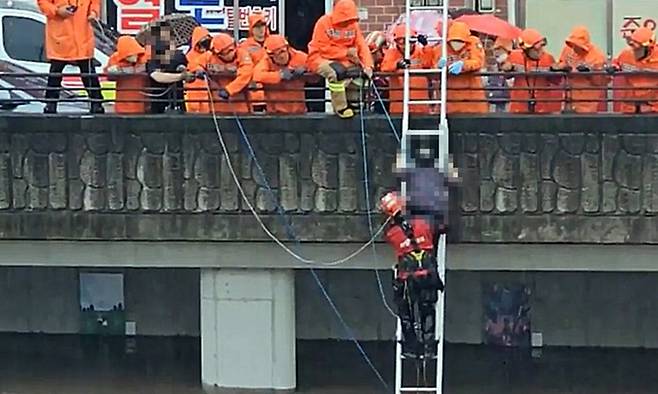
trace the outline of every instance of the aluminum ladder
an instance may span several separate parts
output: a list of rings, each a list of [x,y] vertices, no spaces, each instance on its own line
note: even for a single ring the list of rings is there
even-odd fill
[[[409,164],[410,154],[410,141],[414,138],[429,138],[432,143],[438,143],[439,161],[439,169],[444,172],[448,171],[448,124],[446,114],[447,77],[447,65],[442,68],[426,69],[420,69],[414,70],[407,67],[404,71],[403,108],[401,150],[402,165],[407,168]],[[402,355],[401,341],[402,337],[401,321],[397,320],[396,343],[395,394],[415,392],[443,393],[444,335],[444,318],[445,304],[444,293],[439,292],[435,310],[435,337],[438,342],[435,362],[436,372],[435,387],[415,387],[403,386],[403,364],[406,360]],[[405,48],[404,59],[410,59],[411,28],[409,23],[412,11],[439,11],[442,15],[442,30],[441,37],[447,37],[449,0],[439,0],[437,4],[427,5],[428,0],[405,0],[406,19]],[[410,100],[410,79],[411,75],[440,73],[441,84],[439,100]],[[414,105],[440,105],[440,114],[436,129],[410,129],[410,108]],[[445,285],[446,235],[442,233],[436,246],[438,271],[442,281]],[[447,46],[442,38],[442,59],[447,57]],[[401,193],[404,198],[406,194],[406,184],[402,182]],[[433,364],[431,359],[429,365]]]

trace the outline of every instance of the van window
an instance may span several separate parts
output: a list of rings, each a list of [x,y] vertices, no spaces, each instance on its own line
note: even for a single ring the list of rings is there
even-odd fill
[[[6,16],[2,18],[3,38],[3,42],[6,52],[10,58],[15,60],[35,62],[47,62],[46,58],[44,41],[45,31],[45,24],[28,18],[12,16]]]

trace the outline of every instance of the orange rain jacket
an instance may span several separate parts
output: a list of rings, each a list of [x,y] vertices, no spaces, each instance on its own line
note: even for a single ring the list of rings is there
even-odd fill
[[[65,0],[37,0],[38,6],[47,19],[45,31],[45,39],[47,56],[49,60],[75,61],[93,58],[95,43],[94,33],[91,25],[87,18],[91,15],[100,16],[101,0],[76,0],[78,9],[72,16],[64,18],[57,15],[57,9],[62,6],[72,5]]]
[[[292,70],[298,68],[306,68],[307,60],[307,54],[301,51],[291,48],[283,36],[277,35],[273,35],[268,37],[265,43],[268,52],[275,52],[283,48],[287,48],[290,58],[289,63],[285,66],[281,66],[275,63],[269,56],[265,56],[254,68],[253,81],[266,85],[265,93],[265,97],[267,104],[267,113],[274,113],[285,114],[296,113],[306,113],[305,94],[304,90],[305,82],[303,78],[295,79],[288,81],[281,80],[281,72],[284,68],[288,68]],[[268,85],[274,88],[268,90]]]
[[[627,72],[649,71],[654,72],[658,72],[658,49],[654,34],[650,29],[644,28],[638,28],[631,36],[629,41],[638,46],[644,46],[649,47],[649,55],[645,58],[641,60],[637,60],[634,55],[634,48],[631,46],[623,50],[613,62],[616,67],[622,71]],[[615,96],[627,100],[635,100],[640,103],[642,112],[658,112],[658,76],[650,75],[631,75],[620,77],[620,86],[633,89],[629,90],[621,90],[617,91]],[[618,107],[622,112],[629,113],[635,113],[636,103],[631,101],[626,101],[619,104]]]
[[[221,59],[211,51],[206,52],[203,56],[198,59],[197,63],[189,68],[193,71],[204,69],[212,80],[211,87],[213,94],[214,109],[216,113],[224,114],[241,113],[250,113],[250,108],[248,99],[245,94],[245,90],[250,82],[253,74],[253,62],[247,51],[237,48],[236,58],[230,62],[226,62]],[[218,33],[212,40],[211,46],[214,51],[220,52],[232,46],[236,46],[233,38],[227,34],[223,33]],[[229,101],[225,101],[216,96],[218,86],[222,88],[226,89],[231,96]],[[234,78],[231,74],[235,74]]]
[[[205,80],[198,79],[194,81],[185,83],[186,89],[185,93],[186,107],[187,112],[198,113],[209,113],[209,99]],[[198,26],[193,29],[190,49],[186,55],[188,63],[188,70],[193,70],[189,67],[198,64],[199,59],[204,57],[205,52],[199,52],[195,49],[197,44],[205,37],[209,37],[210,33],[205,27]]]
[[[106,74],[109,67],[114,66],[121,68],[122,73],[127,73],[127,75],[122,75],[110,78],[116,80],[116,84],[115,113],[129,113],[134,114],[146,112],[146,97],[144,93],[148,80],[145,74],[145,67],[150,55],[132,36],[120,36],[117,41],[117,48],[116,52],[112,54],[104,70]],[[130,63],[125,60],[128,56],[138,55],[138,59],[136,64]]]
[[[256,64],[267,55],[264,47],[264,42],[257,42],[253,36],[253,30],[256,24],[261,23],[267,24],[266,16],[261,13],[256,12],[249,15],[248,19],[249,25],[249,37],[239,45],[239,48],[246,50],[249,54],[254,64]],[[266,26],[265,38],[266,40],[270,33]]]
[[[240,48],[248,52],[254,65],[258,64],[267,55],[264,46],[264,42],[258,42],[253,36],[253,30],[257,23],[263,23],[266,25],[265,40],[270,34],[265,15],[259,12],[256,12],[249,15],[248,19],[249,25],[249,37],[238,46]],[[265,93],[259,84],[253,83],[249,92],[249,98],[252,105],[257,105],[265,103]]]
[[[608,77],[601,75],[587,75],[587,72],[581,72],[577,71],[577,67],[582,65],[586,66],[593,71],[602,71],[606,61],[605,54],[591,42],[590,34],[587,28],[583,26],[577,26],[571,32],[561,53],[558,66],[561,67],[567,66],[571,67],[572,73],[568,76],[568,84],[571,89],[566,92],[566,100],[572,99],[571,108],[578,113],[590,113],[597,112],[602,103],[605,96],[605,87],[608,82]],[[570,45],[577,46],[587,51],[584,56],[577,53]],[[583,88],[601,87],[601,90],[584,89]]]
[[[535,109],[535,113],[542,113],[559,112],[561,107],[561,91],[542,90],[537,88],[545,88],[560,82],[559,79],[546,76],[518,75],[514,77],[514,87],[511,91],[510,97],[512,101],[510,105],[510,112],[519,113],[525,113],[529,112],[529,107],[528,103],[534,91],[534,98],[536,102]],[[516,49],[511,52],[508,60],[514,67],[514,71],[519,72],[549,72],[551,66],[555,64],[555,58],[549,53],[544,50],[538,61],[527,57],[523,49]],[[526,29],[522,33],[520,38],[521,42],[531,47],[541,43],[545,38],[537,31],[533,29]],[[556,101],[546,102],[547,99]]]
[[[404,79],[403,75],[389,76],[389,87],[390,113],[399,114],[403,112],[403,95]],[[412,43],[409,68],[414,69],[428,69],[433,67],[432,61],[433,59],[430,47],[429,49]],[[417,75],[415,76],[410,76],[410,100],[429,100],[429,85],[427,76]],[[398,71],[397,65],[404,57],[404,52],[395,45],[385,51],[384,58],[381,65],[381,72],[394,72]],[[413,104],[409,106],[409,111],[413,113],[429,113],[429,105]],[[400,25],[394,29],[394,39],[404,39],[406,26]],[[411,33],[414,37],[417,33],[412,31]]]
[[[458,75],[448,74],[447,107],[447,113],[488,113],[488,104],[481,77],[473,74],[478,72],[485,66],[485,54],[483,46],[478,38],[472,35],[468,26],[461,22],[454,22],[449,25],[447,43],[448,65],[461,60],[464,64],[462,73]],[[434,47],[434,53],[432,57],[432,64],[437,65],[442,55],[442,47],[439,45]],[[453,50],[449,43],[451,41],[462,41],[467,44],[458,52]],[[479,100],[467,102],[455,102],[455,100]]]
[[[373,69],[373,59],[358,23],[358,13],[357,8],[353,0],[338,0],[334,6],[332,13],[324,15],[316,22],[311,41],[308,45],[309,51],[309,65],[312,72],[317,72],[319,65],[327,60],[339,62],[347,67],[354,66],[360,66]],[[351,48],[356,48],[361,65],[353,65],[347,57],[347,51]],[[340,24],[349,22],[345,27]]]

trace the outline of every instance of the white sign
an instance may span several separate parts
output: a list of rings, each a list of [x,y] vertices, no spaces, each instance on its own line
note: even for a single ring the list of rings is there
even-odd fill
[[[234,11],[233,6],[225,5],[224,0],[175,0],[174,7],[176,12],[187,13],[191,14],[202,25],[212,32],[225,31],[233,29]],[[248,30],[248,16],[253,13],[263,13],[267,19],[270,31],[274,32],[278,32],[279,28],[278,23],[279,13],[279,9],[278,5],[273,5],[271,0],[252,0],[247,2],[252,4],[239,7],[239,30]]]
[[[112,0],[117,7],[116,16],[116,26],[118,31],[123,34],[135,34],[139,32],[142,26],[152,21],[161,17],[165,12],[165,0]]]
[[[626,40],[638,27],[646,27],[655,31],[658,24],[658,11],[655,0],[635,0],[631,1],[625,0],[615,0],[613,7],[613,53],[615,57],[628,45]]]

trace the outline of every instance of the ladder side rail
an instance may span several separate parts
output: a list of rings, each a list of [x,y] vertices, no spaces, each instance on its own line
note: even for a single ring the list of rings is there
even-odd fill
[[[402,347],[401,343],[402,337],[402,330],[401,321],[399,317],[397,317],[396,322],[396,336],[395,334],[396,342],[396,353],[395,376],[395,394],[401,394],[403,390],[402,389],[402,385],[403,381],[402,376]],[[396,267],[393,268],[394,278],[397,278],[397,274],[398,272]]]
[[[445,173],[449,167],[449,128],[447,120],[447,87],[448,81],[447,74],[448,72],[447,61],[441,72],[440,106],[439,139],[439,161],[440,169]],[[445,343],[445,287],[443,292],[438,292],[438,298],[436,306],[435,325],[437,344],[436,375],[436,394],[443,394],[444,353]],[[439,275],[445,286],[446,283],[446,235],[441,233],[437,247],[437,266]],[[448,49],[447,37],[448,33],[448,18],[449,0],[443,0],[444,9],[442,15],[442,57],[447,59]]]
[[[445,337],[445,288],[444,292],[438,291],[438,299],[435,308],[435,336],[438,342],[437,345],[436,372],[436,383],[437,393],[441,394],[443,391],[444,351]],[[446,271],[446,235],[442,234],[439,239],[437,251],[437,267],[439,276],[445,285]]]
[[[401,150],[404,166],[405,169],[409,164],[406,158],[408,148],[407,134],[409,127],[409,118],[410,114],[409,111],[410,89],[410,77],[409,68],[405,68],[403,71],[404,76],[403,79],[403,103],[402,126]],[[410,58],[410,39],[411,29],[410,25],[411,19],[411,0],[406,0],[405,7],[405,43],[404,58],[405,60]]]

